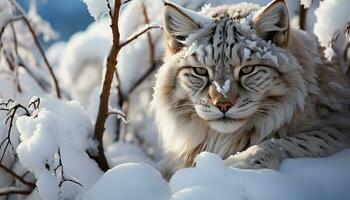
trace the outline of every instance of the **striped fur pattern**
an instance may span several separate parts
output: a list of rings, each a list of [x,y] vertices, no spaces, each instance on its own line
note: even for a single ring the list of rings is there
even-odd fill
[[[283,0],[277,0],[262,8],[248,3],[203,9],[200,14],[166,2],[164,14],[166,49],[165,62],[158,72],[151,109],[155,115],[161,141],[166,156],[165,165],[165,172],[170,174],[180,168],[193,165],[195,155],[203,151],[215,152],[224,159],[227,166],[246,168],[269,168],[276,169],[284,158],[314,156],[326,156],[350,146],[349,105],[350,90],[348,81],[342,71],[324,63],[315,38],[301,31],[289,28],[288,12]]]

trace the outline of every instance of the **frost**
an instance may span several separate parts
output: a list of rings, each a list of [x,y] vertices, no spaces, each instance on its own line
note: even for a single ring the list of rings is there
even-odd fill
[[[244,48],[243,53],[243,60],[248,60],[250,58],[251,54],[251,53],[250,49],[246,48]]]
[[[229,79],[227,79],[224,84],[225,85],[221,86],[220,85],[218,82],[214,81],[213,82],[213,83],[215,86],[218,92],[225,96],[226,98],[226,93],[229,92],[230,88],[231,84],[230,86],[231,83]]]
[[[277,56],[272,54],[271,51],[266,51],[266,53],[262,55],[264,56],[262,58],[271,60],[277,67],[278,65],[278,57]]]
[[[253,41],[253,40],[246,39],[245,42],[248,46],[250,49],[254,49],[257,48],[257,41]]]

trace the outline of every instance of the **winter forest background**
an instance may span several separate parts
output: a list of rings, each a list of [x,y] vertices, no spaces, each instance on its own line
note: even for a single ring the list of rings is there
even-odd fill
[[[51,200],[60,199],[177,199],[252,199],[256,200],[291,199],[330,199],[345,200],[350,199],[350,148],[327,158],[314,158],[292,159],[284,161],[279,171],[230,169],[223,166],[223,161],[214,154],[202,153],[196,159],[196,167],[179,170],[169,181],[164,180],[157,170],[162,157],[152,117],[147,108],[151,99],[154,74],[162,62],[162,2],[157,0],[42,0],[0,0],[0,200],[35,199]],[[338,63],[350,76],[350,0],[287,0],[292,26],[299,27],[317,36],[329,61]],[[177,4],[199,11],[204,7],[241,2],[240,0],[172,0]],[[244,0],[265,5],[269,0]]]

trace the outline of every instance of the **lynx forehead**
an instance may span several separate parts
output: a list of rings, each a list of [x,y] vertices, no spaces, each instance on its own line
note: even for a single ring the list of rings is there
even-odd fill
[[[203,67],[209,68],[219,76],[213,79],[224,79],[226,74],[232,74],[233,68],[244,65],[250,61],[259,60],[270,62],[276,67],[278,67],[278,58],[275,54],[279,52],[275,44],[271,43],[271,40],[267,41],[260,38],[256,35],[256,31],[251,26],[253,17],[256,12],[254,8],[245,18],[240,17],[230,18],[229,15],[218,17],[210,24],[198,31],[191,34],[185,40],[180,42],[184,45],[185,56],[192,56],[194,61],[199,63]]]

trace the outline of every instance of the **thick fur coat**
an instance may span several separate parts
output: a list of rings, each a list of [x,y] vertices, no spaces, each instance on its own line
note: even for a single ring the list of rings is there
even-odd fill
[[[165,62],[158,72],[151,106],[159,131],[159,135],[166,157],[164,171],[170,174],[179,168],[192,166],[196,155],[203,151],[216,153],[224,159],[227,166],[253,169],[264,168],[277,169],[281,161],[286,158],[327,156],[350,146],[350,93],[348,77],[336,65],[325,62],[316,38],[302,31],[289,27],[288,10],[283,0],[276,0],[261,8],[256,5],[244,3],[204,9],[200,14],[170,3],[165,3],[164,18],[166,49]]]

